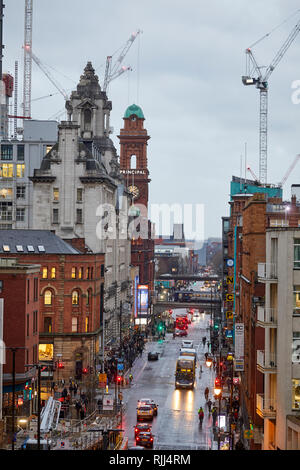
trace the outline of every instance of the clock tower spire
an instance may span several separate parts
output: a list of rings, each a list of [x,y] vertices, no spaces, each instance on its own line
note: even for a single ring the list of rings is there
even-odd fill
[[[148,208],[148,186],[150,182],[147,157],[147,142],[150,138],[144,128],[144,115],[142,109],[138,106],[134,104],[126,109],[125,114],[123,118],[124,122],[124,127],[120,130],[120,134],[118,137],[120,141],[120,172],[123,174],[127,188],[133,194],[133,203],[142,204]]]

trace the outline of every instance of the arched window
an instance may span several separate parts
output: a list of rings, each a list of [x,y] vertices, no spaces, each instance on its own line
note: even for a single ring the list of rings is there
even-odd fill
[[[130,168],[132,169],[136,169],[137,162],[137,158],[136,155],[131,155],[130,162]]]
[[[77,290],[76,290],[72,292],[72,305],[79,305],[79,294]]]
[[[44,293],[44,305],[52,305],[52,295],[53,295],[51,290],[46,290]]]

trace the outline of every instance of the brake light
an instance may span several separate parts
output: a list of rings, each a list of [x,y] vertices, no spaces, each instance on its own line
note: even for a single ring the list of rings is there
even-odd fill
[[[137,437],[137,441],[138,440],[141,438]]]
[[[150,441],[153,441],[153,438],[150,438]]]

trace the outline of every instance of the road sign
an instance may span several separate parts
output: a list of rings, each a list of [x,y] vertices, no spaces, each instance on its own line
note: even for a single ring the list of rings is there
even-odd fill
[[[254,438],[254,434],[253,430],[252,430],[248,429],[250,430],[245,430],[244,433],[244,438],[248,439],[252,439]]]
[[[99,385],[100,389],[102,387],[104,388],[106,386],[107,382],[107,374],[99,374],[98,381],[99,379]]]
[[[109,397],[104,397],[103,400],[103,410],[113,410],[113,399]]]
[[[228,267],[232,267],[234,264],[234,260],[232,259],[227,259],[226,263]]]
[[[124,364],[122,363],[118,363],[117,366],[117,370],[122,371],[120,370],[124,370]]]
[[[234,367],[235,371],[244,371],[244,360],[242,359],[236,359],[235,362]]]

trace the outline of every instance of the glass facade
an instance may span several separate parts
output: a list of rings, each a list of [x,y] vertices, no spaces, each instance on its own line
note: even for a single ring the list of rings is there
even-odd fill
[[[300,239],[294,239],[294,269],[300,269]]]
[[[1,160],[13,160],[13,145],[9,145],[3,144],[1,146]]]
[[[300,363],[300,332],[293,332],[292,352],[292,362],[293,364],[298,363]]]
[[[292,409],[300,411],[300,379],[292,379]]]

